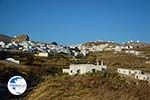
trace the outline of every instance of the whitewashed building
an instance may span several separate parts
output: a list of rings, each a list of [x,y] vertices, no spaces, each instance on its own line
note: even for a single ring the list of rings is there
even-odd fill
[[[131,75],[140,74],[143,72],[140,70],[134,70],[128,69],[118,68],[117,72],[121,74],[127,75]]]
[[[63,73],[68,73],[70,75],[80,74],[84,74],[89,72],[93,72],[100,71],[107,69],[107,66],[103,65],[103,61],[102,61],[100,66],[98,62],[97,65],[91,64],[71,64],[69,67],[69,69],[63,69]]]
[[[135,74],[135,78],[141,80],[150,80],[150,74]]]
[[[141,52],[133,50],[126,50],[125,53],[132,54],[137,56],[141,54]]]
[[[40,52],[39,54],[35,54],[35,56],[46,57],[48,57],[48,53],[46,52]]]
[[[12,62],[18,64],[21,62],[18,60],[13,59],[15,58],[7,58],[6,61]]]
[[[142,71],[140,70],[136,70],[126,69],[120,68],[116,71],[119,73],[123,75],[127,75],[137,79],[142,80],[150,81],[150,74],[146,73],[142,73]]]
[[[5,43],[2,41],[0,41],[0,45],[3,49],[5,47]]]
[[[121,46],[116,46],[114,49],[114,51],[119,52],[123,51],[122,50]]]

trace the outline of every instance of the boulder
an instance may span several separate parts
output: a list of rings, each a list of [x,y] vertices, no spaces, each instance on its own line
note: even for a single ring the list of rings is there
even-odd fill
[[[12,42],[16,42],[17,43],[25,41],[29,41],[29,36],[24,34],[22,35],[20,35],[16,37],[11,40]]]

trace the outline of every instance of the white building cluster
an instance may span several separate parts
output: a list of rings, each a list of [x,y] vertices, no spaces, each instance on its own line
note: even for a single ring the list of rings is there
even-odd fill
[[[145,80],[150,81],[150,74],[143,73],[141,70],[134,70],[128,69],[118,68],[117,72],[123,75],[131,76],[131,77],[141,80]]]
[[[102,40],[98,41],[92,42],[93,44],[90,45],[80,44],[68,46],[57,45],[49,43],[36,42],[30,41],[25,41],[18,43],[13,42],[5,44],[3,41],[0,41],[0,50],[18,50],[28,52],[35,52],[39,51],[37,52],[52,53],[64,53],[66,54],[75,56],[75,57],[80,55],[84,56],[84,57],[88,55],[89,52],[106,51],[112,51],[116,53],[116,52],[120,52],[130,54],[135,55],[137,56],[141,54],[141,52],[137,51],[135,51],[133,46],[129,45],[124,45],[114,44],[114,41],[109,41],[105,42]],[[134,42],[132,41],[131,41],[129,42]],[[139,42],[138,40],[137,43]],[[100,44],[97,44],[98,43]],[[95,45],[96,44],[98,45]]]
[[[84,56],[86,56],[88,53],[88,51],[84,50],[78,51],[74,51],[76,50],[70,49],[72,48],[68,46],[56,45],[49,43],[36,42],[30,41],[25,41],[18,43],[13,42],[9,43],[7,43],[7,44],[2,41],[0,41],[0,50],[4,50],[7,51],[12,50],[16,50],[20,51],[33,53],[38,52],[40,53],[34,55],[39,56],[43,56],[44,54],[45,58],[48,54],[53,53],[64,53],[68,55],[72,55],[72,53],[75,57],[76,56],[80,54]]]
[[[139,55],[142,53],[143,52],[141,52],[134,50],[134,47],[130,45],[116,45],[118,44],[114,45],[111,43],[114,43],[109,41],[107,42],[102,42],[101,44],[97,45],[91,44],[93,45],[86,45],[82,44],[76,45],[73,46],[79,48],[80,51],[93,52],[95,52],[100,51],[98,52],[107,51],[112,51],[116,53],[121,52],[121,53],[125,53],[138,56]],[[96,41],[95,43],[97,43]]]

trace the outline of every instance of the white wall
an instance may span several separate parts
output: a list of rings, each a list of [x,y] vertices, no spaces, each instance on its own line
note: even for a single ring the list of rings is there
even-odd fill
[[[135,77],[136,79],[143,80],[150,80],[150,75],[144,74],[136,74]]]
[[[120,68],[116,71],[121,74],[130,75],[141,74],[143,72],[141,70],[137,70],[125,69]]]
[[[15,58],[7,58],[6,60],[14,63],[19,64],[21,62],[18,60],[13,59]]]
[[[121,69],[120,67],[117,71],[118,73],[128,75],[130,74],[132,70],[126,69]]]
[[[88,64],[75,64],[77,65],[73,64],[71,65],[70,65],[69,69],[63,69],[63,73],[69,73],[69,75],[73,75],[78,74],[78,69],[80,72],[79,74],[84,74],[88,72],[92,72],[94,68],[96,72],[97,71],[102,71],[103,67],[104,67],[104,69],[108,68],[105,66],[98,65]],[[68,70],[69,70],[69,71],[68,72]]]
[[[38,53],[40,54],[35,54],[35,56],[46,57],[48,57],[48,53]]]

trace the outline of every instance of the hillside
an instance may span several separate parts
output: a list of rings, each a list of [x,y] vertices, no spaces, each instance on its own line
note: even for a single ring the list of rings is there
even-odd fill
[[[29,92],[25,99],[30,100],[34,99],[35,100],[64,100],[149,100],[150,98],[150,85],[145,81],[139,81],[129,77],[122,77],[118,74],[116,72],[116,68],[122,68],[139,69],[145,71],[150,72],[149,64],[145,64],[145,58],[143,58],[132,55],[125,54],[121,53],[115,54],[112,52],[97,52],[93,53],[90,53],[86,58],[80,59],[73,63],[83,63],[94,62],[95,59],[102,60],[104,60],[109,69],[108,72],[104,72],[92,74],[83,75],[71,76],[63,74],[62,75],[52,76],[50,75],[46,76],[42,76],[41,81],[38,85],[34,87],[33,91]],[[145,51],[149,49],[147,48],[140,50],[148,54],[150,53]]]
[[[49,76],[45,76],[42,78],[42,82],[35,87],[25,98],[27,100],[72,100],[149,100],[150,98],[150,87],[147,83],[142,81],[140,82],[139,82],[135,80],[127,79],[120,76],[116,73],[102,72],[103,73],[88,74],[85,76],[72,76],[64,75],[55,77]],[[138,85],[135,84],[139,83],[138,84]]]
[[[116,73],[116,68],[128,68],[139,69],[145,71],[150,72],[149,64],[145,64],[145,58],[137,57],[133,55],[130,55],[121,53],[115,54],[112,52],[106,51],[108,52],[97,52],[91,53],[85,58],[79,58],[74,61],[69,58],[64,56],[65,55],[57,55],[46,58],[40,57],[34,57],[32,58],[33,62],[31,63],[25,63],[31,60],[30,55],[25,54],[21,53],[6,53],[13,57],[17,59],[17,58],[23,61],[19,66],[15,64],[8,62],[4,61],[0,61],[0,73],[1,79],[0,79],[2,83],[7,84],[7,81],[11,76],[16,75],[21,75],[27,80],[28,84],[28,88],[27,90],[22,96],[16,97],[10,94],[7,93],[9,93],[6,86],[5,87],[5,91],[7,92],[1,92],[0,96],[4,95],[10,99],[11,98],[12,99],[37,100],[86,100],[84,99],[91,100],[114,100],[112,99],[119,100],[149,100],[150,94],[150,85],[145,81],[139,81],[128,77],[122,77]],[[103,72],[91,74],[83,75],[70,76],[65,74],[62,74],[62,68],[67,68],[70,62],[71,63],[95,63],[95,59],[102,60],[104,60],[104,62],[108,67],[109,68],[108,72]],[[139,49],[140,51],[144,51],[148,56],[149,52],[149,48],[144,48],[146,49]],[[5,93],[7,94],[2,94]]]
[[[85,57],[73,58],[67,55],[62,53],[58,54],[51,54],[47,57],[40,57],[34,56],[34,53],[19,52],[11,51],[6,51],[0,52],[1,56],[0,65],[0,97],[5,100],[9,99],[18,100],[87,100],[143,100],[150,100],[150,84],[146,81],[141,81],[134,79],[130,77],[123,77],[116,73],[117,68],[122,68],[137,69],[141,70],[145,72],[150,72],[150,64],[144,62],[149,60],[150,51],[149,53],[150,47],[144,47],[142,48],[138,48],[135,50],[142,52],[142,55],[136,56],[137,55],[128,54],[121,52],[115,53],[112,51],[95,52],[91,52]],[[107,65],[108,69],[107,71],[83,75],[70,76],[62,73],[62,68],[68,68],[70,64],[81,64],[85,63],[96,64],[97,59],[99,61],[103,60],[105,65]],[[7,86],[8,79],[15,75],[20,75],[24,77],[28,83],[28,87],[26,91],[23,95],[19,96],[15,96],[9,93]],[[4,60],[9,57],[15,58],[20,61],[19,65]]]
[[[103,45],[108,44],[112,46],[120,45],[121,44],[110,42],[103,42],[98,41],[94,42],[87,42],[82,45],[87,46],[92,46]]]
[[[7,42],[5,43],[11,42],[12,37],[10,37],[6,35],[0,34],[0,41]]]

